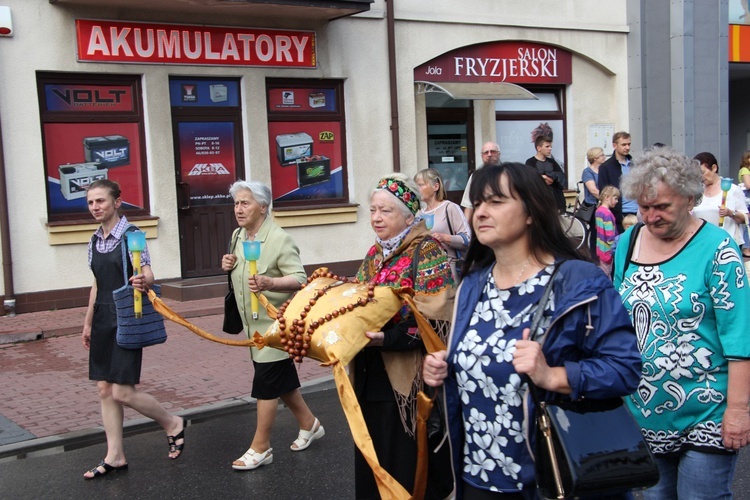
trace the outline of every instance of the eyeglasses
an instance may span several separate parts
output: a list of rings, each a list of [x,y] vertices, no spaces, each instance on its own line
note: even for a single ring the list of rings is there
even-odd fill
[[[499,150],[495,150],[493,149],[494,150],[490,150],[482,151],[481,153],[482,155],[495,154],[499,153]]]

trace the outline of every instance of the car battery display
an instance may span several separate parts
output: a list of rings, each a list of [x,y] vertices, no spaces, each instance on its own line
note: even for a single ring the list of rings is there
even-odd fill
[[[324,107],[326,104],[326,98],[325,93],[321,92],[314,93],[309,93],[309,107],[314,108]]]
[[[297,175],[299,188],[328,181],[331,177],[330,159],[324,156],[314,155],[316,156],[307,157],[297,160]]]
[[[106,166],[107,168],[126,165],[130,165],[130,144],[128,139],[121,135],[113,135],[101,137],[87,137],[83,139],[84,151],[85,158],[87,162],[98,162]]]
[[[283,165],[290,165],[294,163],[299,159],[311,156],[312,150],[313,140],[311,136],[303,132],[291,134],[284,134],[276,136],[277,154],[279,162]]]
[[[211,101],[215,103],[227,101],[228,97],[228,90],[226,85],[222,84],[213,84],[209,86],[209,93]]]
[[[97,162],[86,162],[88,163],[64,164],[59,166],[60,182],[62,195],[66,200],[70,200],[85,197],[87,188],[90,184],[97,180],[108,178],[108,168]]]

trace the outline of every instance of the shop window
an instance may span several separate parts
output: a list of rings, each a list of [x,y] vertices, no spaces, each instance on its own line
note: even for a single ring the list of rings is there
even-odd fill
[[[530,157],[535,155],[536,151],[534,141],[538,135],[547,135],[552,137],[553,141],[552,155],[564,170],[567,178],[568,174],[566,158],[566,128],[564,98],[564,87],[545,87],[523,86],[528,90],[534,93],[538,100],[496,100],[495,104],[497,141],[500,146],[503,161],[510,161],[523,163]]]
[[[345,117],[343,107],[343,82],[339,80],[289,80],[267,79],[268,122],[271,178],[274,209],[311,208],[335,205],[349,204],[347,182]]]
[[[140,77],[136,75],[110,75],[47,73],[41,72],[36,75],[41,114],[44,162],[47,196],[48,218],[50,223],[57,222],[90,220],[86,199],[86,187],[95,180],[105,178],[118,182],[121,186],[123,203],[120,210],[129,217],[149,215],[149,208]]]

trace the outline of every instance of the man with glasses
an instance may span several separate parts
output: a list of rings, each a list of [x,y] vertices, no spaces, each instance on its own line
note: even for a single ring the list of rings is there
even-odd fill
[[[486,142],[481,148],[482,167],[489,165],[500,165],[500,149],[498,144],[494,142]],[[470,176],[467,183],[461,202],[461,205],[464,209],[464,213],[471,226],[471,218],[473,214],[473,209],[469,197],[470,186],[471,187],[472,176]]]

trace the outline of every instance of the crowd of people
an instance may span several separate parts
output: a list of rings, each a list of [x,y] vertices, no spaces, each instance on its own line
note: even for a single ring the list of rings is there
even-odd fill
[[[533,142],[537,153],[524,163],[501,162],[499,145],[489,141],[482,146],[482,165],[469,178],[460,206],[448,200],[439,171],[428,167],[411,178],[398,172],[381,178],[369,194],[370,223],[375,237],[355,277],[376,286],[413,288],[416,307],[430,320],[451,322],[445,350],[427,354],[414,316],[404,307],[378,331],[363,332],[369,341],[348,367],[356,396],[381,467],[408,491],[415,489],[417,445],[417,393],[427,387],[438,388],[448,459],[427,483],[426,498],[537,499],[533,453],[535,404],[527,391],[530,381],[539,389],[542,401],[623,398],[638,423],[659,469],[660,482],[642,493],[647,500],[681,498],[702,499],[729,498],[738,451],[750,442],[750,291],[742,257],[747,245],[748,206],[742,189],[750,190],[750,151],[744,156],[738,179],[743,187],[722,185],[717,159],[709,152],[691,158],[662,144],[631,157],[631,135],[621,131],[613,135],[613,155],[607,160],[601,147],[589,149],[583,179],[585,204],[597,206],[591,221],[593,240],[578,250],[549,209],[564,210],[564,173],[551,154],[552,138],[540,134]],[[129,406],[161,423],[169,439],[169,458],[177,458],[185,451],[185,421],[166,412],[152,397],[134,390],[140,374],[141,351],[122,351],[116,344],[110,294],[133,269],[123,269],[119,256],[124,234],[131,225],[117,213],[121,200],[118,185],[110,181],[96,181],[86,193],[91,213],[101,225],[89,246],[89,260],[95,279],[83,334],[84,346],[91,349],[90,378],[97,381],[108,445],[104,460],[84,475],[88,480],[128,467],[122,447],[122,405]],[[256,273],[250,275],[239,244],[222,257],[222,268],[230,274],[246,333],[266,330],[272,320],[250,314],[252,294],[261,294],[278,307],[306,280],[299,251],[291,236],[271,221],[271,189],[259,182],[238,181],[230,187],[238,226],[232,240],[264,242]],[[240,471],[272,464],[271,434],[279,398],[292,410],[300,429],[291,451],[303,451],[326,432],[299,392],[299,380],[287,352],[250,348],[253,367],[252,396],[258,400],[257,422],[249,449],[230,465]],[[355,494],[358,499],[381,498],[378,481],[358,449],[355,453]],[[142,271],[129,281],[142,292],[155,282],[146,250]],[[628,490],[609,492],[607,498],[631,498]]]

